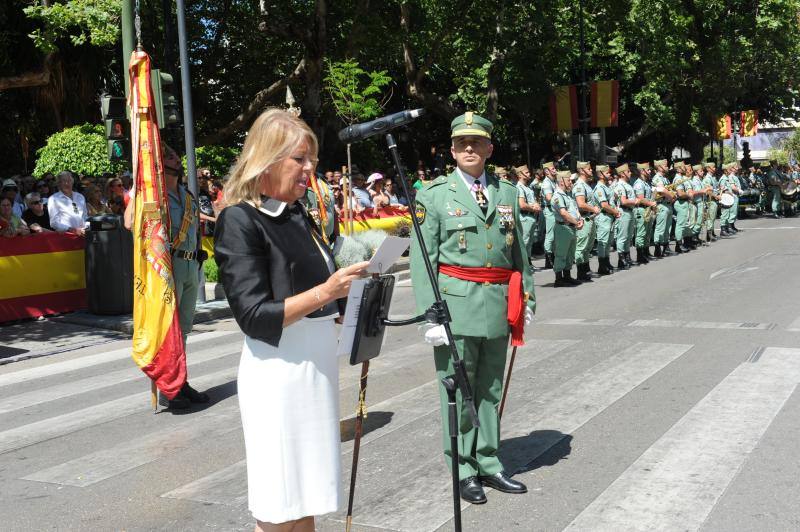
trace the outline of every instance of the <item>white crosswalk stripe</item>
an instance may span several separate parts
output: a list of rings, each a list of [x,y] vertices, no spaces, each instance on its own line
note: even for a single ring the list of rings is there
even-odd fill
[[[800,349],[768,348],[755,363],[743,363],[731,373],[633,464],[568,526],[567,530],[619,531],[624,530],[695,530],[700,527],[725,489],[800,381],[800,366],[797,362]]]
[[[56,362],[27,369],[0,374],[0,387],[25,382],[36,379],[57,375],[98,365],[128,359],[132,356],[130,345],[123,348],[94,355],[85,356],[60,362]],[[188,345],[226,336],[240,335],[240,333],[232,333],[225,331],[211,331],[188,336],[187,342]]]

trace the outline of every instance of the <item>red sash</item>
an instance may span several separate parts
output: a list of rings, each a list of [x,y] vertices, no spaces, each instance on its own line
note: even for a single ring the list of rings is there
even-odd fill
[[[503,268],[493,267],[465,267],[443,264],[439,264],[439,271],[447,276],[463,280],[482,283],[486,282],[494,284],[509,284],[507,318],[511,328],[512,346],[520,346],[524,345],[523,335],[524,331],[525,302],[522,284],[522,276],[521,272]]]

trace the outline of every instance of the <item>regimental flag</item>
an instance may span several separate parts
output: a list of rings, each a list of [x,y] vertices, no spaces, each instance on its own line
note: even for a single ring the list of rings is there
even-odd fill
[[[578,125],[577,94],[577,88],[574,84],[567,86],[563,86],[555,87],[550,99],[551,122],[553,131],[561,131],[577,129]]]
[[[741,112],[740,129],[740,136],[745,137],[749,137],[757,135],[758,129],[758,110],[750,110]]]
[[[591,88],[591,127],[614,127],[618,126],[619,84],[615,79],[610,81],[597,81],[592,83]]]
[[[169,244],[170,222],[162,161],[162,150],[151,83],[150,57],[145,52],[133,52],[129,66],[133,172],[135,183],[133,230],[134,252],[133,351],[132,356],[137,365],[153,380],[160,391],[170,399],[174,398],[186,381],[186,358],[178,317]]]
[[[730,115],[722,115],[714,119],[714,138],[718,140],[731,138],[732,130],[731,123],[731,119]]]

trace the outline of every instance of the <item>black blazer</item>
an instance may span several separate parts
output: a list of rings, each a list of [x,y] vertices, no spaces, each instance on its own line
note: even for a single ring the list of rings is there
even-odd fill
[[[215,231],[215,257],[227,299],[237,322],[245,334],[277,347],[283,330],[284,299],[308,290],[326,281],[330,274],[327,264],[319,250],[321,246],[330,257],[328,249],[324,244],[317,246],[311,233],[313,223],[304,207],[298,202],[287,204],[271,199],[265,199],[260,209],[244,202],[225,208],[217,219]],[[307,317],[321,317],[340,314],[340,302],[331,302]]]

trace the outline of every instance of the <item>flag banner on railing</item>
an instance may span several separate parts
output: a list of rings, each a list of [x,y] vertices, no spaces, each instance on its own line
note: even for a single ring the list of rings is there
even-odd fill
[[[591,84],[591,127],[601,128],[618,126],[619,88],[619,82],[615,80],[608,81],[596,81]]]
[[[723,115],[715,118],[714,121],[714,131],[713,129],[714,138],[718,140],[731,138],[732,133],[731,120],[730,115]]]
[[[567,86],[563,86],[555,87],[550,98],[550,103],[551,123],[553,131],[567,131],[579,128],[578,127],[577,94],[577,88],[574,84]]]
[[[740,123],[740,136],[745,137],[749,137],[757,135],[758,131],[758,110],[749,110],[741,112]]]

